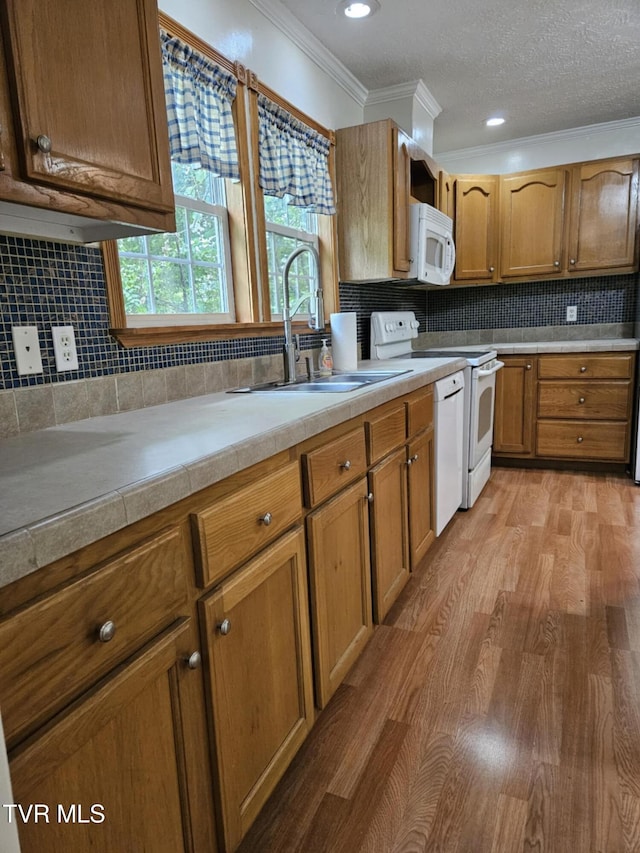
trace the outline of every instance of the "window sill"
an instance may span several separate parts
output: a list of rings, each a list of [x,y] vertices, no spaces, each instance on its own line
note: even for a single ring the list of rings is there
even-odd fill
[[[216,340],[228,340],[244,338],[284,336],[283,323],[274,322],[268,323],[234,324],[221,324],[202,326],[167,326],[161,327],[111,328],[108,332],[125,348],[144,347]],[[293,322],[293,333],[313,334],[306,322]]]

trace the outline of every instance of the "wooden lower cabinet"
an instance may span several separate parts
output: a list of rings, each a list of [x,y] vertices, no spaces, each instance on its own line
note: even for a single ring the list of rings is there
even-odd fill
[[[185,744],[204,735],[198,725],[194,731],[192,685],[199,689],[200,673],[187,667],[192,638],[189,620],[183,620],[169,629],[9,754],[14,800],[26,809],[30,803],[47,805],[49,821],[17,821],[22,853],[65,853],[90,850],[99,853],[118,851],[152,851],[156,853],[217,849],[210,815],[200,809],[210,810],[196,785],[190,785]]]
[[[497,375],[493,453],[495,457],[505,457],[594,462],[625,463],[629,461],[632,418],[633,384],[636,355],[631,352],[595,352],[563,354],[539,354],[535,356],[500,356],[506,365]]]
[[[531,356],[499,356],[505,365],[496,375],[496,394],[493,454],[497,456],[504,455],[530,456],[533,452],[535,407],[536,358]]]
[[[214,733],[218,783],[220,791],[225,849],[230,852],[236,848],[309,732],[314,718],[310,639],[305,551],[303,531],[300,527],[286,534],[226,580],[200,603],[211,715]]]
[[[407,488],[407,459],[405,446],[387,457],[369,472],[369,484],[372,501],[370,506],[373,609],[374,622],[381,623],[410,576],[408,499]]]
[[[411,463],[408,467],[408,496],[410,559],[411,568],[414,569],[423,558],[435,540],[434,501],[434,481],[433,477],[434,455],[434,433],[432,423],[430,428],[410,441],[407,447],[408,459]]]
[[[367,480],[365,476],[307,516],[310,589],[315,672],[316,700],[320,709],[325,706],[363,649],[373,630],[372,617]]]

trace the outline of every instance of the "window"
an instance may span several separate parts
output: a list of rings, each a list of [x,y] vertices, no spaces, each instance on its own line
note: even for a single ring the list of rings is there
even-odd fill
[[[338,309],[331,171],[333,167],[332,134],[259,82],[253,72],[229,60],[163,13],[159,15],[177,222],[177,233],[158,234],[102,243],[112,334],[126,347],[282,334],[282,277],[285,261],[297,245],[311,245],[320,257],[320,276],[324,293],[325,315]],[[291,305],[318,288],[317,273],[311,254],[303,253],[289,272]],[[310,307],[303,302],[295,318],[301,330]]]
[[[178,325],[229,322],[234,320],[228,221],[224,180],[199,167],[172,163],[176,209],[177,232],[128,238],[117,241],[127,326],[141,326]]]
[[[299,245],[309,245],[319,252],[318,223],[318,216],[307,208],[303,208],[292,205],[288,196],[280,198],[265,195],[264,200],[265,214],[270,303],[271,317],[282,317],[283,285],[282,278],[285,262],[293,250]],[[318,271],[310,254],[305,252],[294,263],[289,274],[289,297],[292,308],[303,295],[315,292],[318,287]],[[308,315],[308,306],[303,306],[297,315],[302,318]]]

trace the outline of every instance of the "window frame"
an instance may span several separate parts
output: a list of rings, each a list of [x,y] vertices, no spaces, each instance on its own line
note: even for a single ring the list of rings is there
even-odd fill
[[[163,12],[158,12],[159,26],[178,37],[234,74],[238,81],[237,95],[233,105],[241,181],[225,180],[226,187],[233,298],[236,320],[229,322],[147,325],[128,326],[124,302],[118,252],[116,240],[101,243],[110,319],[110,333],[124,348],[195,342],[207,340],[274,336],[282,333],[282,320],[271,317],[269,291],[266,226],[263,192],[258,183],[259,166],[257,97],[258,91],[331,140],[329,170],[335,187],[335,135],[262,84],[254,73],[239,63],[234,63]],[[339,311],[337,265],[337,236],[336,217],[318,214],[318,242],[325,309],[325,324],[331,312]],[[293,329],[302,333],[309,328],[306,321],[294,318]]]

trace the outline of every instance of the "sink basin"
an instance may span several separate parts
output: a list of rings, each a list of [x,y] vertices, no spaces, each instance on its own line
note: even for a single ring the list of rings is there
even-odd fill
[[[265,383],[260,385],[243,387],[235,389],[227,393],[255,393],[272,392],[305,394],[310,393],[341,393],[351,391],[404,374],[411,372],[410,368],[405,370],[377,371],[357,371],[333,374],[327,377],[319,377],[309,380],[303,380],[293,383],[287,384],[280,382]]]

